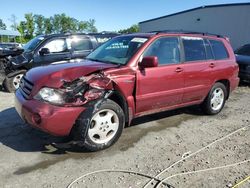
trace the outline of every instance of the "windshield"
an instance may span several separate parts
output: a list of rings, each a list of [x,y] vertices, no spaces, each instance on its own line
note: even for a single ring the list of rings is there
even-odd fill
[[[27,52],[33,51],[40,43],[44,38],[44,37],[39,36],[31,40],[23,46],[24,51]]]
[[[244,45],[244,46],[235,51],[235,53],[239,55],[243,55],[250,56],[250,44],[246,45]]]
[[[114,38],[105,43],[98,48],[90,54],[88,55],[86,59],[103,62],[116,64],[125,65],[138,50],[148,39],[149,38],[130,36],[123,36],[115,38]]]

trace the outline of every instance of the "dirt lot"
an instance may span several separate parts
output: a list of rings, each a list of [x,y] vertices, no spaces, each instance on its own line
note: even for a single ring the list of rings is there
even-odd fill
[[[92,153],[76,150],[64,150],[54,148],[50,143],[63,141],[63,138],[56,138],[31,128],[23,123],[13,108],[13,94],[0,92],[0,187],[65,187],[78,177],[90,172],[107,169],[134,171],[152,176],[155,176],[165,169],[165,172],[158,179],[168,178],[165,182],[174,187],[231,187],[250,176],[250,162],[246,162],[250,157],[250,87],[245,85],[240,87],[232,94],[223,111],[218,116],[204,116],[197,107],[188,108],[152,115],[137,119],[133,122],[133,126],[126,128],[120,140],[112,147],[104,151]],[[150,179],[139,175],[117,172],[102,172],[80,179],[71,187],[143,187]],[[250,181],[244,181],[237,187],[250,187]],[[157,182],[149,183],[148,188],[154,187]],[[243,162],[237,165],[230,164]],[[191,173],[185,172],[196,171]]]

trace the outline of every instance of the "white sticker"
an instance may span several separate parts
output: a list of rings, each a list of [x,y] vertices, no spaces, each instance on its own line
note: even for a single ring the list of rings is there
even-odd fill
[[[198,37],[194,37],[184,36],[181,38],[188,40],[202,40],[202,38]]]
[[[130,41],[133,42],[144,43],[145,42],[149,39],[146,38],[134,38]]]

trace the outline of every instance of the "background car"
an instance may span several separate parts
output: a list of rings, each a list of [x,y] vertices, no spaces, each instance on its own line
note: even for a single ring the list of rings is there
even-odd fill
[[[236,59],[236,60],[239,65],[239,76],[242,82],[243,81],[250,81],[250,44],[246,44],[235,51]]]
[[[30,69],[34,67],[46,65],[50,64],[54,62],[63,61],[68,61],[72,59],[83,58],[96,48],[101,44],[106,41],[113,37],[119,35],[115,33],[91,33],[89,34],[62,34],[42,35],[35,38],[31,40],[26,44],[23,47],[24,52],[22,54],[9,58],[8,58],[1,62],[1,66],[4,70],[5,78],[3,82],[4,88],[9,92],[14,92],[19,86],[20,81],[25,72]]]

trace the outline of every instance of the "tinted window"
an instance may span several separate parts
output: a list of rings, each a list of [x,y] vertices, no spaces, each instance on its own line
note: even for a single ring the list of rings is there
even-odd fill
[[[228,58],[228,54],[226,49],[224,45],[221,41],[213,40],[209,40],[210,43],[214,54],[216,60],[226,59]]]
[[[238,50],[237,49],[235,53],[241,55],[243,55],[250,56],[250,44],[246,45],[245,45],[240,48]]]
[[[48,48],[51,54],[52,53],[57,53],[64,52],[68,50],[67,47],[67,45],[65,39],[57,39],[53,40],[44,45],[43,49],[44,48]]]
[[[192,37],[183,37],[183,42],[185,54],[185,61],[193,61],[206,60],[206,53],[204,43],[202,38]]]
[[[211,47],[208,41],[209,40],[204,40],[205,50],[206,48],[207,59],[209,60],[210,59],[214,59]]]
[[[85,38],[74,37],[68,40],[70,41],[67,41],[69,46],[69,48],[71,48],[75,51],[79,51],[92,50],[93,48],[92,44],[90,40],[91,39]]]
[[[178,38],[174,37],[165,37],[167,38],[162,38],[158,39],[150,45],[150,46],[145,52],[143,56],[145,57],[148,56],[155,56],[158,58],[158,62],[160,65],[169,64],[179,63],[180,61],[180,57],[179,42]]]

